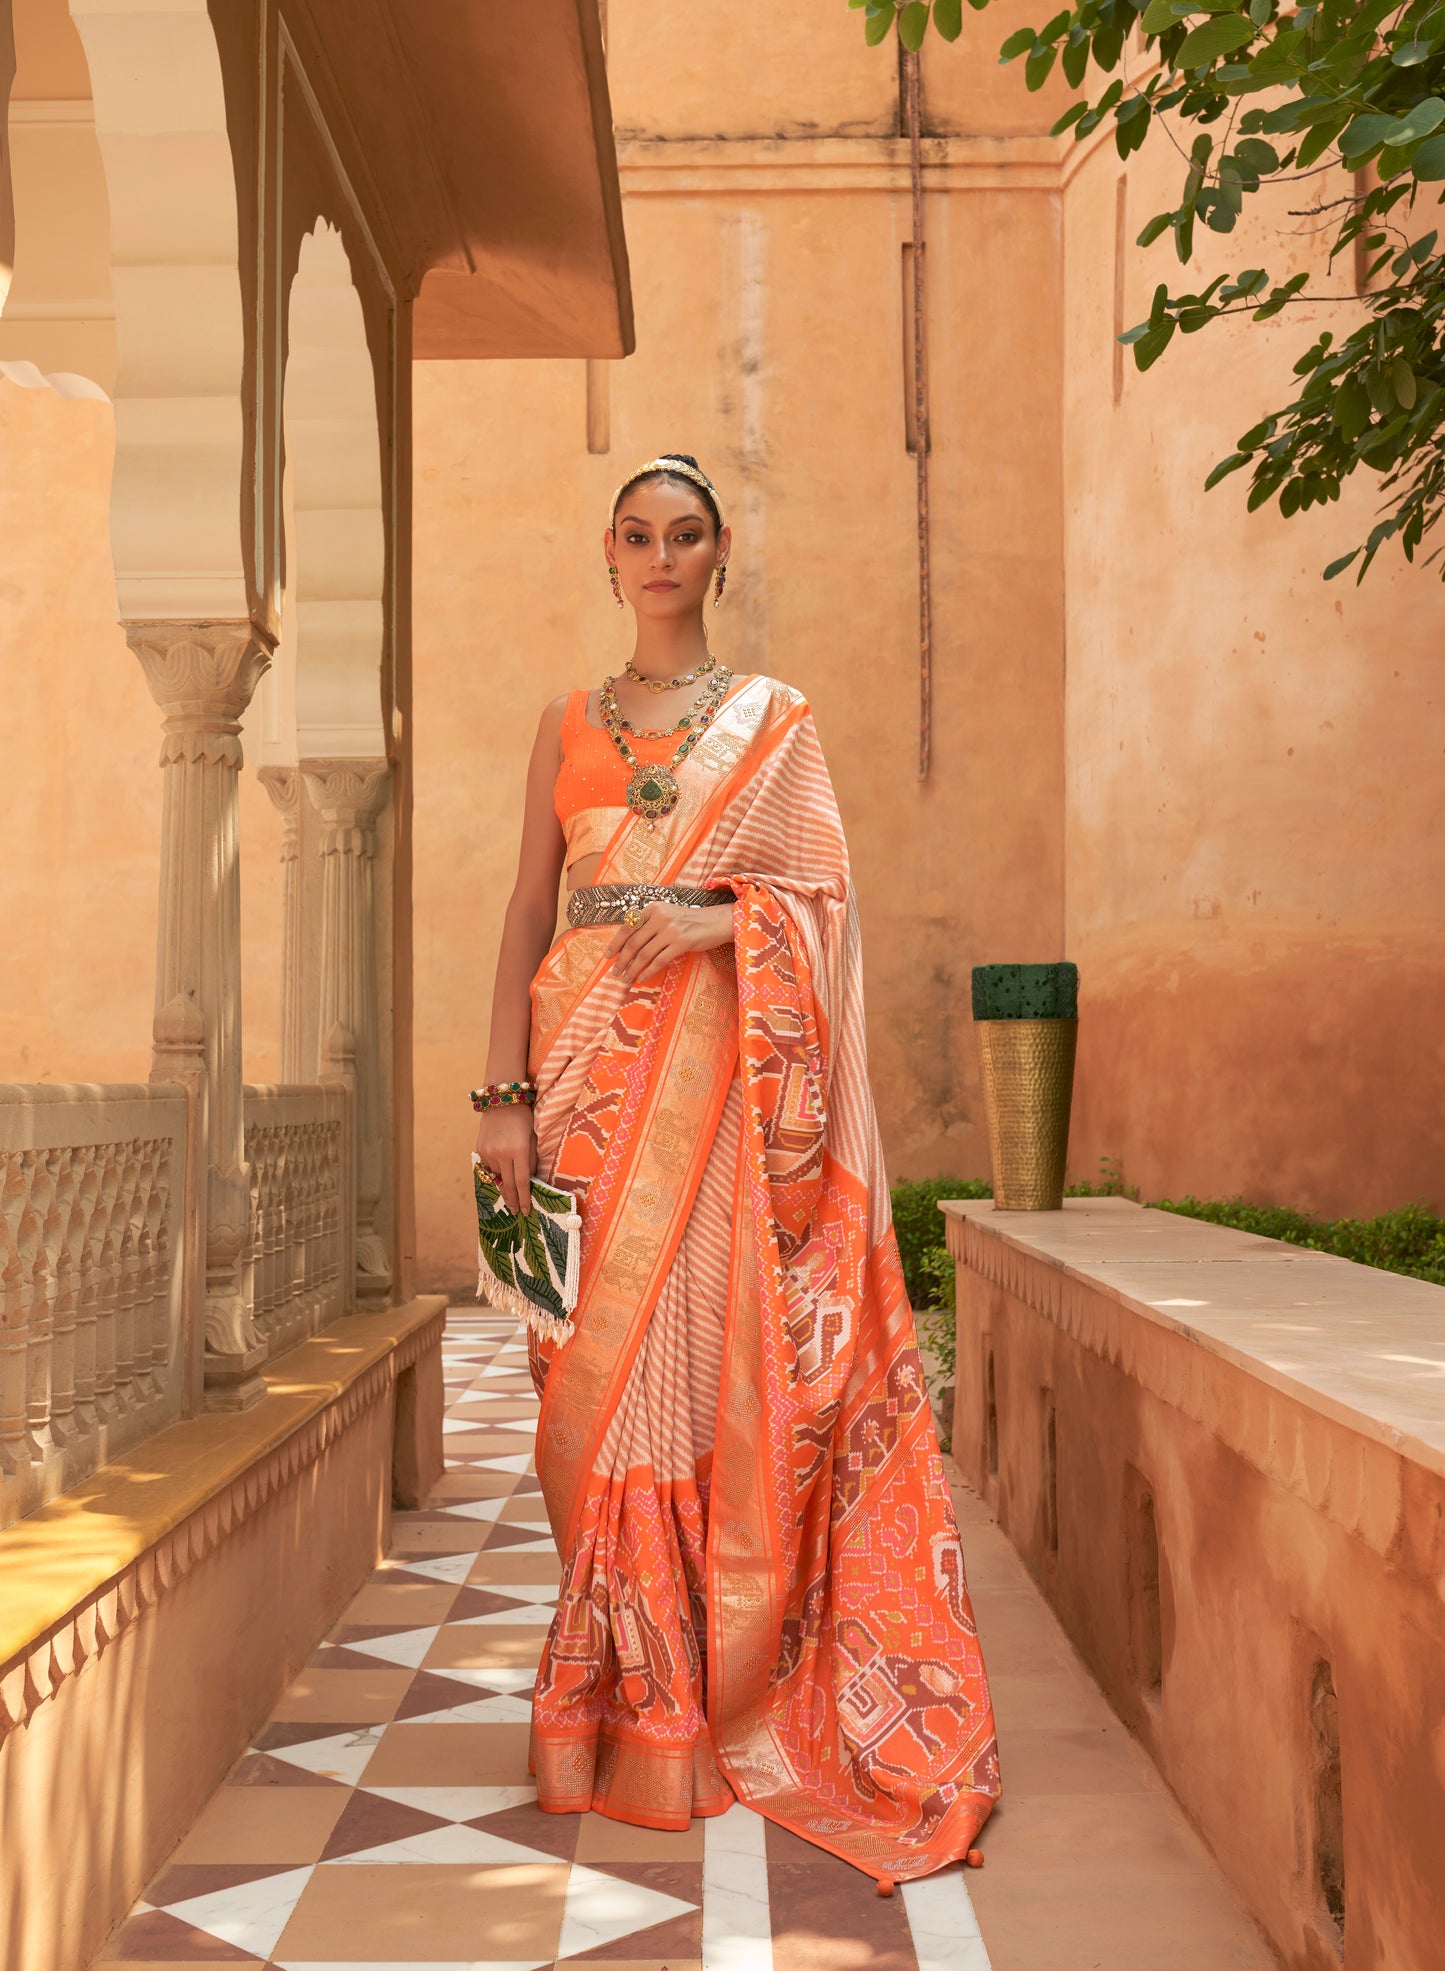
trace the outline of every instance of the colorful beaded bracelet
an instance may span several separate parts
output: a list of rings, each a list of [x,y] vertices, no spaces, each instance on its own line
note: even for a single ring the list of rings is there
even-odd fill
[[[488,1084],[470,1091],[470,1100],[475,1111],[482,1112],[498,1107],[520,1104],[535,1104],[537,1090],[535,1082],[527,1080]]]

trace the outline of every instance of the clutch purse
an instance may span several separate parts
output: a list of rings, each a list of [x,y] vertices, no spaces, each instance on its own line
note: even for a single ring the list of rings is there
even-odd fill
[[[508,1209],[497,1179],[487,1171],[475,1151],[471,1158],[478,1217],[479,1298],[512,1312],[544,1340],[566,1341],[574,1331],[571,1316],[578,1298],[581,1223],[574,1195],[535,1178],[531,1180],[531,1211],[524,1216]]]

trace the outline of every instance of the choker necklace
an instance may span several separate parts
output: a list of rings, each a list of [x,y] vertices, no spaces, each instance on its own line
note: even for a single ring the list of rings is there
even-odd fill
[[[624,668],[624,675],[656,694],[678,689],[707,675],[717,668],[716,656],[710,652],[693,670],[671,680],[650,678],[640,673],[629,658]]]
[[[605,678],[599,699],[603,724],[626,765],[633,770],[625,793],[627,808],[654,823],[674,809],[681,795],[675,772],[714,719],[732,682],[731,672],[714,664],[714,673],[703,694],[682,721],[669,732],[652,735],[636,731],[623,717],[616,703],[613,677]],[[668,737],[680,729],[687,734],[669,763],[650,766],[638,760],[626,735]]]

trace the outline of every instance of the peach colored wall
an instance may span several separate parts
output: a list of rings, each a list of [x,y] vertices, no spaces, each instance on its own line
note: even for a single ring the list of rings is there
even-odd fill
[[[107,523],[115,421],[107,401],[68,398],[0,379],[0,538],[6,542],[0,622],[0,675],[5,679],[5,717],[0,723],[0,777],[11,844],[0,873],[4,921],[4,988],[0,995],[0,1076],[13,1081],[144,1081],[150,1069],[161,799],[160,715],[117,622]],[[252,772],[241,774],[244,1006],[247,1078],[273,1081],[279,1056],[280,823]]]
[[[1298,310],[1265,330],[1230,321],[1180,341],[1143,377],[1127,362],[1121,403],[1111,395],[1116,156],[1111,145],[1094,150],[1065,191],[1065,412],[1067,648],[1067,947],[1082,970],[1082,1015],[1072,1168],[1091,1173],[1100,1154],[1116,1156],[1147,1199],[1192,1190],[1343,1212],[1377,1211],[1418,1197],[1445,1204],[1437,1089],[1445,1065],[1442,780],[1444,741],[1437,574],[1385,550],[1364,582],[1321,583],[1320,571],[1374,523],[1378,479],[1364,473],[1339,504],[1286,522],[1273,509],[1248,517],[1243,473],[1205,495],[1202,480],[1243,429],[1294,394],[1290,364],[1321,326],[1351,327],[1347,310]],[[1279,200],[1227,239],[1203,231],[1187,278],[1164,242],[1146,252],[1127,245],[1124,327],[1144,318],[1156,281],[1200,286],[1222,268],[1260,265],[1326,282],[1323,258]],[[1126,241],[1178,195],[1179,162],[1156,138],[1129,172]],[[1348,188],[1329,177],[1316,181],[1322,199]]]
[[[465,1094],[483,1071],[496,942],[514,867],[523,773],[538,713],[549,697],[619,667],[631,645],[608,591],[599,542],[612,489],[629,466],[665,447],[694,452],[715,476],[736,532],[727,599],[708,629],[727,662],[787,678],[810,697],[838,789],[861,903],[873,1073],[890,1165],[899,1173],[984,1167],[967,968],[997,948],[1056,951],[1061,937],[1061,677],[1057,233],[1049,194],[988,185],[929,196],[929,266],[932,285],[935,710],[933,775],[916,780],[918,697],[914,463],[904,445],[902,244],[911,234],[906,181],[887,183],[895,147],[875,141],[863,189],[826,189],[803,162],[810,137],[896,128],[896,64],[862,48],[857,20],[827,0],[788,10],[762,64],[731,43],[736,16],[707,16],[716,47],[659,50],[641,5],[612,0],[610,54],[617,119],[636,139],[623,146],[624,201],[638,323],[637,354],[608,368],[611,450],[589,456],[583,364],[418,364],[416,374],[415,663],[416,1116],[419,1284],[464,1286],[475,1273],[467,1158],[475,1126]],[[659,190],[655,177],[688,138],[702,189]],[[1040,298],[1024,320],[999,305],[1015,282]],[[763,171],[764,189],[739,189],[733,171]],[[748,148],[749,136],[783,129],[788,141]]]

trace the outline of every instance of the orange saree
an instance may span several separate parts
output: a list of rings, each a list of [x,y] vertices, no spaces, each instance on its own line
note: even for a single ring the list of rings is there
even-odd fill
[[[673,1829],[737,1798],[880,1879],[919,1877],[966,1853],[1000,1791],[987,1684],[893,1234],[866,1064],[856,916],[835,800],[805,702],[787,686],[758,677],[737,685],[679,775],[680,804],[655,826],[628,813],[614,828],[595,882],[730,886],[736,895],[734,947],[681,960],[651,984],[623,986],[606,960],[609,926],[564,932],[534,980],[532,1055],[540,1168],[583,1199],[583,1271],[572,1339],[532,1345],[542,1399],[536,1461],[563,1568],[558,1610],[541,1657],[533,1703],[532,1754],[540,1805]]]

